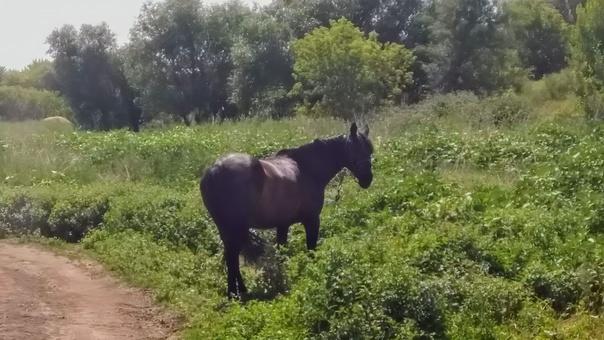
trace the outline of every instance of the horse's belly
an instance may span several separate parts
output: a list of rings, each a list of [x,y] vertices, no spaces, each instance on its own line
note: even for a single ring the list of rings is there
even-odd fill
[[[286,183],[277,183],[274,185],[266,185],[262,191],[256,206],[257,207],[254,220],[254,226],[258,228],[275,228],[281,226],[289,225],[297,222],[301,206],[301,194],[295,185]]]

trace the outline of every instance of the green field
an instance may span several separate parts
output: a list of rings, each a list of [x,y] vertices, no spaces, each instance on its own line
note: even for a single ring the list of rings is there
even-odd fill
[[[574,115],[574,99],[530,101],[528,106],[503,97],[480,100],[459,94],[433,99],[414,107],[389,109],[372,123],[372,135],[376,149],[373,187],[363,192],[349,175],[328,188],[318,251],[311,254],[305,250],[303,227],[293,227],[290,244],[282,249],[267,246],[262,257],[244,262],[243,274],[252,294],[242,303],[227,300],[220,239],[201,203],[197,180],[204,167],[225,152],[246,152],[259,156],[346,131],[346,123],[334,120],[298,118],[276,121],[251,121],[149,130],[136,134],[125,131],[63,134],[50,132],[36,123],[0,123],[0,237],[40,233],[79,242],[83,248],[115,272],[136,285],[150,288],[157,299],[185,316],[185,339],[413,338],[491,339],[528,338],[598,338],[604,331],[604,127]],[[273,244],[271,231],[259,234]]]

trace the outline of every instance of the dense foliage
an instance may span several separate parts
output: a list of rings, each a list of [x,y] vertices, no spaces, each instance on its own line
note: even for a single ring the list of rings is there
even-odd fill
[[[54,58],[53,65],[57,87],[69,102],[77,121],[83,128],[108,130],[125,126],[129,126],[135,131],[139,130],[140,109],[134,105],[135,93],[126,80],[122,66],[117,58],[116,44],[114,35],[106,24],[94,25],[82,25],[79,32],[72,26],[67,25],[52,32],[47,40],[50,47],[49,51]]]
[[[578,93],[582,100],[582,105],[589,119],[600,119],[604,118],[604,23],[601,19],[604,14],[604,1],[600,0],[587,0],[585,6],[580,6],[578,10],[575,36],[574,43],[574,55],[579,82]]]
[[[259,234],[267,241],[262,258],[244,264],[244,275],[251,292],[251,301],[240,303],[226,301],[222,247],[215,227],[201,206],[197,182],[201,169],[226,151],[239,151],[261,156],[320,137],[344,132],[346,125],[338,120],[301,118],[278,121],[249,121],[133,133],[125,131],[102,133],[48,134],[34,125],[0,124],[0,234],[40,233],[80,242],[101,261],[137,284],[151,288],[156,297],[185,314],[189,325],[185,338],[401,338],[424,337],[463,339],[472,338],[596,338],[602,331],[604,268],[603,228],[604,198],[604,130],[601,125],[577,123],[576,114],[548,123],[536,114],[551,98],[541,104],[508,94],[483,100],[470,93],[436,97],[403,111],[396,109],[371,126],[376,149],[374,186],[363,192],[351,178],[328,188],[319,248],[312,254],[306,252],[303,228],[293,228],[289,246],[274,249],[272,231]],[[527,127],[524,122],[538,120]]]
[[[509,25],[518,44],[519,49],[518,53],[523,67],[529,69],[535,79],[539,79],[548,74],[558,72],[567,66],[567,60],[569,56],[569,30],[561,14],[544,0],[516,0],[508,3],[506,10],[509,15]]]
[[[589,118],[600,118],[602,107],[597,71],[597,45],[602,39],[598,24],[600,1],[590,1],[581,6],[581,0],[378,0],[307,0],[299,1],[273,0],[269,5],[250,7],[237,0],[216,4],[207,4],[198,0],[167,0],[144,4],[132,28],[129,41],[119,49],[107,24],[81,26],[79,31],[69,25],[53,31],[48,39],[52,61],[34,61],[25,70],[0,70],[0,84],[56,91],[70,104],[77,124],[84,129],[107,129],[128,126],[136,132],[141,123],[156,126],[176,121],[188,124],[245,117],[282,118],[303,111],[340,117],[372,111],[379,112],[385,97],[399,102],[415,103],[435,93],[470,91],[481,96],[520,90],[528,79],[538,79],[562,71],[569,63],[579,79],[577,91]],[[317,32],[327,32],[331,21],[348,20],[350,31],[359,31],[370,40],[373,47],[362,51],[341,40],[322,40],[339,48],[333,50],[323,48],[322,53],[308,58],[300,51],[320,46]],[[382,70],[349,74],[344,72],[361,67],[350,56],[362,52],[364,64],[380,45],[390,52]],[[11,114],[23,120],[37,115],[33,114]],[[328,70],[320,64],[319,58],[329,62]],[[569,53],[569,36],[572,41],[574,53]],[[396,53],[400,44],[405,49]]]
[[[64,99],[55,92],[44,90],[40,90],[33,88],[26,88],[19,86],[0,86],[0,120],[10,121],[37,120],[47,117],[58,116],[70,117],[72,114],[69,106]]]
[[[283,23],[264,13],[247,16],[242,24],[240,37],[236,38],[232,50],[233,71],[229,78],[229,101],[236,105],[239,115],[243,116],[280,118],[289,114],[293,101],[286,95],[293,84],[292,71],[292,57],[289,50],[289,32]]]
[[[367,37],[350,22],[345,19],[332,22],[329,28],[318,28],[296,42],[293,47],[295,60],[294,75],[296,82],[292,92],[302,97],[304,109],[312,113],[319,114],[325,113],[332,116],[350,119],[362,116],[369,110],[377,106],[386,99],[395,100],[401,96],[402,92],[411,79],[409,69],[413,59],[411,53],[400,45],[394,43],[380,44],[375,35]]]
[[[499,1],[483,0],[437,0],[433,2],[432,19],[430,26],[430,30],[432,37],[428,46],[432,62],[429,65],[429,73],[433,87],[447,92],[451,91],[466,90],[477,92],[489,92],[508,87],[514,83],[517,63],[516,56],[513,51],[505,24],[504,15]]]
[[[53,71],[51,62],[44,60],[35,60],[22,70],[18,71],[12,70],[6,71],[6,69],[2,75],[2,70],[0,70],[0,84],[7,86],[19,86],[25,88],[33,88],[41,90],[50,90],[54,89],[56,85],[52,73]]]

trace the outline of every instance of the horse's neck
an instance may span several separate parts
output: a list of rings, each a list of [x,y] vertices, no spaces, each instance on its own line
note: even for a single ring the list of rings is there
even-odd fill
[[[344,168],[344,163],[341,158],[344,152],[344,142],[342,138],[335,138],[330,140],[315,142],[294,150],[289,154],[299,165],[301,172],[311,178],[323,188]]]

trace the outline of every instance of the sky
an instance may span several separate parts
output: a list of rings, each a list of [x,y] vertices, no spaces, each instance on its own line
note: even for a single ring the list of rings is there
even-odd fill
[[[135,20],[144,2],[149,0],[0,0],[0,65],[10,69],[21,69],[30,63],[33,59],[47,58],[46,52],[48,48],[45,42],[46,38],[54,29],[66,24],[71,24],[78,28],[81,24],[97,24],[105,21],[116,34],[118,43],[122,44],[128,40],[129,31]],[[248,3],[268,4],[271,0],[243,0]],[[225,2],[224,0],[207,0],[203,3],[218,3]]]

